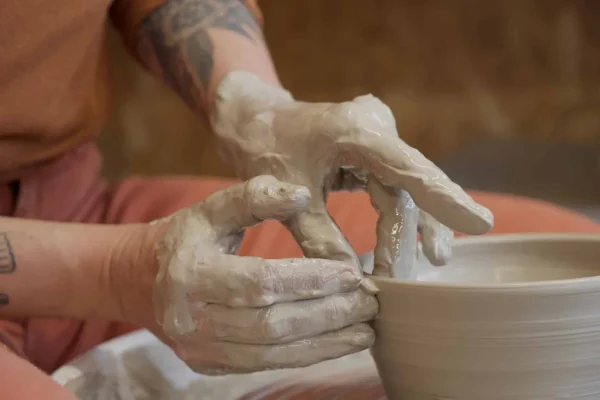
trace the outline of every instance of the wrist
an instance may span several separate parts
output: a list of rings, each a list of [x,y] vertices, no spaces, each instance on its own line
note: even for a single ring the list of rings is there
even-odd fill
[[[111,319],[122,321],[149,327],[154,324],[154,315],[152,295],[154,283],[158,272],[158,263],[156,255],[156,244],[162,235],[166,224],[147,225],[137,224],[131,226],[118,240],[105,265],[102,294],[103,298],[110,299],[108,314]]]
[[[257,76],[249,72],[241,71],[232,71],[223,77],[215,90],[213,110],[211,121],[213,127],[216,131],[223,125],[237,125],[240,121],[270,109],[281,103],[292,103],[294,99],[291,93],[278,84],[272,83],[267,83]]]

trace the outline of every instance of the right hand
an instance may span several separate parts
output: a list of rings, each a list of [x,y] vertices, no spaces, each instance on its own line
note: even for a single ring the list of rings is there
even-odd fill
[[[236,167],[237,175],[245,179],[260,175],[271,175],[283,182],[306,186],[311,193],[312,201],[307,210],[284,222],[307,257],[346,260],[359,263],[354,250],[327,211],[326,204],[329,192],[341,190],[367,190],[379,215],[377,226],[377,241],[374,253],[374,275],[392,276],[400,257],[411,264],[409,244],[416,250],[416,230],[420,231],[425,256],[435,265],[445,265],[451,257],[452,229],[467,234],[484,234],[493,227],[493,216],[490,211],[475,202],[466,192],[420,152],[400,139],[391,109],[376,97],[369,95],[340,103],[314,103],[295,100],[289,92],[279,86],[268,84],[253,74],[241,71],[232,71],[223,79],[217,89],[212,125],[227,158]],[[404,242],[404,235],[411,238]],[[414,221],[414,233],[410,222]]]
[[[373,330],[366,322],[372,319],[379,309],[374,296],[359,288],[363,276],[353,263],[322,259],[266,259],[233,255],[241,243],[244,229],[266,219],[284,220],[309,207],[311,194],[307,188],[281,182],[270,176],[259,176],[246,182],[215,193],[196,205],[182,210],[168,218],[157,222],[163,233],[158,246],[159,269],[153,294],[156,319],[173,350],[196,372],[213,375],[305,366],[365,349],[371,346],[374,340]]]

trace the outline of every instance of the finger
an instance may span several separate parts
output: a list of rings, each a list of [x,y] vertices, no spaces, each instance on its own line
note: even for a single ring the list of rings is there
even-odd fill
[[[407,190],[418,206],[430,214],[443,224],[462,233],[471,234],[482,234],[487,232],[493,227],[493,215],[488,209],[478,204],[459,186],[453,182],[436,166],[417,150],[409,146],[397,137],[381,134],[377,134],[376,127],[361,130],[360,140],[347,141],[339,144],[348,162],[352,162],[357,167],[365,167],[376,176],[378,180],[387,186]]]
[[[360,262],[352,247],[343,234],[335,222],[328,213],[324,203],[318,199],[313,199],[312,203],[308,211],[297,214],[285,223],[291,233],[302,249],[305,256],[311,258],[331,259],[345,262],[354,266],[358,274],[362,274],[360,267]],[[368,292],[374,293],[376,289],[366,281],[363,281],[364,287]]]
[[[454,236],[453,231],[443,225],[429,214],[420,209],[418,227],[421,237],[423,252],[431,264],[437,266],[447,265],[452,256],[452,243]]]
[[[331,217],[328,212],[323,198],[313,198],[309,209],[295,216],[286,222],[288,228],[302,249],[306,257],[311,258],[322,258],[333,259],[350,263],[357,261],[357,257],[349,243],[335,222]]]
[[[337,293],[353,291],[361,285],[362,277],[354,264],[334,260],[299,258],[269,260],[253,257],[241,257],[219,254],[213,257],[209,266],[190,269],[184,283],[189,300],[226,305],[233,307],[261,307],[277,303],[318,298]]]
[[[186,346],[178,351],[178,355],[196,372],[208,375],[219,375],[235,373],[247,373],[266,370],[303,367],[357,352],[369,348],[374,342],[375,335],[373,329],[366,324],[361,323],[336,331],[328,333],[308,339],[303,339],[284,344],[268,345],[243,344],[235,343],[213,343],[203,346]]]
[[[222,230],[220,234],[225,235],[254,225],[267,219],[285,220],[298,212],[307,208],[311,198],[310,191],[305,187],[282,182],[271,176],[264,175],[253,178],[248,181],[217,192],[208,197],[204,202],[198,204],[198,207],[202,207],[204,214],[213,225]]]
[[[371,320],[376,314],[378,310],[378,304],[375,296],[367,294],[360,290],[351,292],[336,294],[317,299],[275,304],[267,307],[259,308],[236,308],[215,304],[201,306],[196,310],[192,309],[192,313],[196,313],[211,322],[198,324],[197,331],[198,340],[207,340],[254,344],[270,344],[285,343],[307,337],[311,337],[338,330],[354,324]]]
[[[400,279],[413,279],[415,272],[414,268],[416,260],[417,248],[417,235],[418,209],[406,191],[386,187],[373,178],[369,183],[368,189],[373,206],[379,211],[379,216],[376,229],[377,239],[375,250],[373,273],[375,275],[392,277]]]

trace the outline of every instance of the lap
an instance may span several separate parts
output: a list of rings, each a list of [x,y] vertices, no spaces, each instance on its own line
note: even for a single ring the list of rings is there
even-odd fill
[[[0,386],[0,398],[5,399],[15,399],[32,400],[36,399],[55,400],[76,400],[76,397],[45,376],[43,372],[30,363],[15,354],[0,344]]]

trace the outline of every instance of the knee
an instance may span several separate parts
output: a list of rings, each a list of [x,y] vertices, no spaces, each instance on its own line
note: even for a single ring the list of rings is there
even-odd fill
[[[0,347],[0,381],[0,399],[11,399],[34,400],[42,399],[49,400],[76,400],[75,396],[55,382],[48,376],[27,361],[19,357],[2,347]]]

